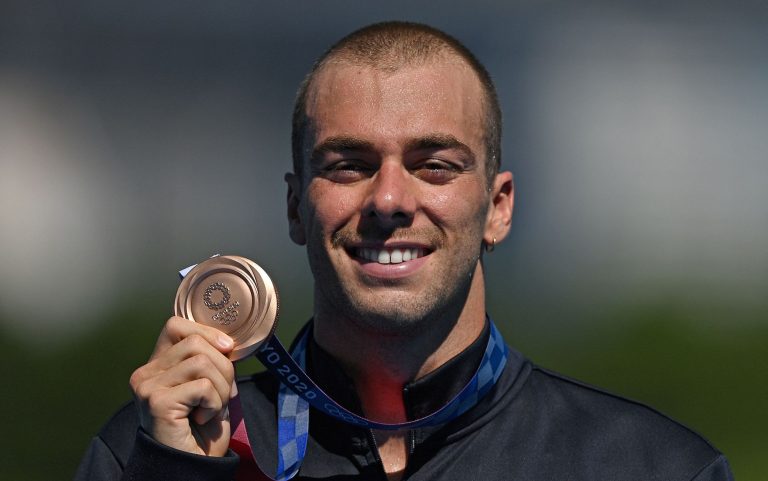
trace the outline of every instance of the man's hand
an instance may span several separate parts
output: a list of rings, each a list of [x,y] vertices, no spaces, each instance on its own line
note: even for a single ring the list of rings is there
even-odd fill
[[[213,456],[222,456],[227,452],[230,436],[230,426],[228,406],[229,399],[236,394],[233,364],[226,356],[233,348],[233,341],[229,336],[213,328],[174,316],[167,321],[159,337],[153,353],[148,362],[133,373],[129,381],[139,408],[141,427],[158,442],[174,448],[192,453]]]

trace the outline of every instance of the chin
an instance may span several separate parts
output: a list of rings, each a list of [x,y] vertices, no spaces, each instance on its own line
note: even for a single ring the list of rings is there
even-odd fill
[[[447,312],[454,303],[447,299],[427,295],[423,293],[394,296],[377,296],[373,293],[376,299],[350,299],[345,310],[346,317],[363,329],[376,332],[386,336],[411,335],[435,327],[434,322],[450,318]]]
[[[385,335],[397,335],[410,334],[421,330],[426,322],[425,317],[412,311],[408,311],[401,309],[378,309],[376,310],[368,310],[359,313],[359,316],[354,318],[356,323],[366,330],[372,330]]]

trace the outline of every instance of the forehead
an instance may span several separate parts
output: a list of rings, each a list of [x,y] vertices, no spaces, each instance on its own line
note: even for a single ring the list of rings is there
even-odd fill
[[[384,70],[365,65],[357,65],[344,62],[327,64],[318,72],[308,91],[306,109],[310,127],[305,138],[308,149],[330,136],[342,135],[360,137],[375,144],[401,144],[423,135],[439,133],[452,135],[473,149],[479,155],[483,155],[483,91],[477,75],[460,59],[435,61],[416,66],[406,66],[393,70]]]

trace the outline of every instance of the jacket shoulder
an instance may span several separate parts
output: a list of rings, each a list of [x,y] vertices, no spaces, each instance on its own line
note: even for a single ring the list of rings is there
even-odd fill
[[[666,474],[667,479],[691,479],[703,468],[723,455],[706,439],[688,427],[644,404],[533,365],[530,374],[518,400],[527,414],[540,423],[550,426],[550,434],[555,435],[572,448],[578,448],[590,453],[590,457],[607,460],[604,465],[612,465],[625,470],[642,463],[644,468]]]
[[[117,411],[112,416],[100,430],[98,436],[111,451],[116,460],[124,467],[133,449],[136,435],[139,425],[139,420],[137,410],[133,401],[126,403]]]

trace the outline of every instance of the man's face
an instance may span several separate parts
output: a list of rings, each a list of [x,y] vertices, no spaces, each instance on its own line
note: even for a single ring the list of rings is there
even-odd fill
[[[473,275],[480,273],[478,262],[483,238],[489,224],[488,211],[491,195],[485,173],[482,94],[480,83],[472,71],[457,60],[386,72],[360,65],[334,64],[319,72],[309,92],[307,104],[309,123],[303,177],[290,176],[289,212],[294,201],[291,230],[293,240],[306,245],[316,287],[316,316],[341,316],[378,330],[400,330],[418,325],[418,321],[462,309]]]

